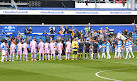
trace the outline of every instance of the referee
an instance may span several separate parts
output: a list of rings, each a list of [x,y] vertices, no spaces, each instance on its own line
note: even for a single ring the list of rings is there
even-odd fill
[[[76,38],[74,38],[74,40],[72,42],[72,47],[73,55],[73,59],[72,59],[73,61],[75,56],[76,57],[75,60],[77,60],[77,56],[78,46],[78,41],[77,43]]]
[[[97,41],[96,39],[93,45],[93,53],[94,59],[96,59],[98,47]]]

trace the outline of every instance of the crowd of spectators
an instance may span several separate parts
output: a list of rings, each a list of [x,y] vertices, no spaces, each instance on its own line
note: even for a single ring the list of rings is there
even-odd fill
[[[29,27],[29,30],[27,26],[24,31],[24,34],[32,34],[33,32],[32,33],[32,29],[33,28]]]
[[[100,43],[98,44],[102,44],[105,40],[106,42],[106,39],[110,39],[110,42],[112,38],[113,40],[116,39],[116,35],[111,33],[110,32],[108,27],[106,27],[103,31],[103,28],[99,28],[101,29],[97,31],[92,29],[91,27],[87,26],[82,30],[78,31],[78,29],[76,29],[73,25],[72,28],[68,28],[68,26],[61,26],[57,34],[70,34],[71,36],[72,41],[74,38],[77,38],[83,41],[87,41],[87,39],[90,39],[90,41],[95,40],[96,40]],[[131,37],[132,39],[132,34],[133,34],[130,30],[128,34],[128,30],[124,30],[123,32],[119,32],[124,36],[127,37]],[[32,34],[32,29],[30,26],[28,30],[28,27],[26,27],[24,34]],[[55,34],[55,27],[51,27],[53,26],[49,27],[49,33],[51,34]],[[45,39],[50,41],[50,39],[54,39],[54,38],[53,36],[49,37],[51,36],[46,36]],[[48,34],[46,30],[44,30],[43,34]],[[59,36],[58,38],[59,40],[63,38],[63,36]],[[22,36],[18,39],[22,40],[23,38]],[[134,41],[135,43],[136,38]]]

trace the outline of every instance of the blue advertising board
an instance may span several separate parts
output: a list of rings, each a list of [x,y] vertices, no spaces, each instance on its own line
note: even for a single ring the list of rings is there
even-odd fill
[[[14,26],[3,26],[4,33],[5,32],[9,32],[13,33],[16,32],[16,27]]]

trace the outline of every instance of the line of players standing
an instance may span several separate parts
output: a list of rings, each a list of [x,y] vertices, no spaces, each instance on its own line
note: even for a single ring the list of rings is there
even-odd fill
[[[87,59],[89,58],[94,59],[98,58],[98,59],[102,58],[109,59],[111,58],[110,51],[111,45],[109,40],[108,40],[101,45],[100,46],[96,40],[93,44],[89,42],[89,40],[86,41],[88,42],[83,43],[81,40],[79,43],[79,57],[82,58],[82,54],[84,51],[85,55],[85,59]],[[135,57],[132,51],[133,44],[132,39],[127,38],[124,42],[123,40],[123,44],[122,41],[119,39],[117,39],[117,44],[114,44],[115,48],[115,53],[114,58],[117,59],[125,58],[126,59],[133,58]],[[101,54],[99,54],[101,50],[102,47],[102,56],[99,55]],[[124,56],[124,52],[126,51],[126,56]],[[88,58],[87,57],[87,53],[88,54]],[[81,49],[84,48],[84,50]]]
[[[2,40],[1,42],[2,42],[1,46],[2,54],[1,62],[4,62],[4,58],[7,62],[7,56],[10,56],[9,57],[9,61],[14,61],[15,53],[16,48],[17,50],[17,54],[16,55],[17,61],[20,56],[20,61],[22,61],[22,55],[23,57],[23,61],[26,61],[24,60],[28,61],[28,48],[31,52],[31,61],[37,61],[37,48],[38,46],[39,56],[39,60],[54,60],[56,59],[55,52],[56,50],[58,53],[57,59],[59,60],[63,60],[61,58],[62,51],[63,49],[63,45],[62,41],[57,42],[59,43],[54,42],[54,40],[53,40],[49,43],[48,44],[47,40],[45,44],[40,38],[40,41],[37,47],[37,42],[35,40],[34,38],[30,43],[30,45],[26,44],[28,43],[26,42],[22,44],[22,42],[19,42],[17,45],[17,49],[15,44],[13,43],[15,42],[11,42],[11,44],[9,48],[6,40]],[[68,40],[66,43],[66,59],[70,59],[71,46],[71,42]],[[8,49],[10,50],[10,54],[8,55],[7,55],[8,51]]]
[[[83,51],[85,54],[85,58],[83,59],[89,59],[87,58],[94,59],[96,59],[96,57],[101,58],[105,58],[110,59],[111,57],[109,51],[110,53],[110,44],[109,40],[100,46],[98,45],[97,41],[93,42],[95,43],[93,44],[89,42],[91,40],[87,40],[87,41],[83,43],[82,41],[78,42],[74,39],[78,44],[78,45],[74,48],[78,50],[74,51],[73,51],[74,47],[73,49],[71,42],[68,40],[65,44],[65,49],[63,49],[63,43],[61,41],[58,43],[56,45],[53,39],[51,43],[46,42],[45,44],[40,38],[40,43],[38,45],[39,56],[39,60],[54,60],[56,59],[55,52],[56,51],[58,52],[57,59],[62,60],[61,58],[62,50],[66,50],[66,59],[64,60],[70,60],[70,55],[72,50],[75,55],[76,55],[75,59],[73,55],[73,60],[76,59],[82,59],[83,57]],[[20,56],[20,61],[22,61],[22,55],[23,57],[23,61],[28,61],[28,46],[31,53],[31,61],[37,61],[37,55],[36,51],[37,45],[37,43],[34,38],[30,43],[30,45],[26,44],[28,43],[26,42],[22,44],[20,41],[17,45],[17,52],[16,57],[18,61],[18,57]],[[126,47],[126,55],[125,59],[131,58],[131,56],[132,54],[132,58],[134,58],[134,55],[132,51],[133,42],[132,42],[128,37],[123,45],[122,46],[122,42],[118,39],[117,38],[118,44],[115,44],[115,54],[114,58],[115,58],[119,59],[124,58],[124,51],[123,51]],[[8,55],[9,57],[9,61],[14,61],[14,59],[16,46],[12,41],[10,47],[8,47],[7,42],[6,40],[3,40],[1,45],[2,53],[2,57],[1,61],[4,62],[4,58],[5,58],[7,62],[7,53],[9,48],[10,50],[10,54]],[[100,57],[100,48],[103,48],[102,53],[102,57]],[[23,48],[23,52],[22,50]],[[131,52],[131,55],[130,54]],[[88,55],[88,58],[87,57]]]

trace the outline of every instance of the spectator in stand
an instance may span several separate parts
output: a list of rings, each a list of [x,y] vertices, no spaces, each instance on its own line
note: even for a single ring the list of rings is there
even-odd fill
[[[134,41],[134,42],[137,46],[137,37]]]
[[[130,37],[132,37],[132,32],[130,31],[128,35]]]
[[[122,35],[126,36],[125,35],[125,29],[122,33]]]
[[[104,40],[104,34],[102,33],[100,33],[99,36],[100,40],[101,38],[103,42]]]
[[[80,38],[80,34],[78,30],[76,28],[75,31],[75,37],[76,37]]]
[[[72,30],[72,38],[74,38],[75,34],[75,30],[73,25]]]
[[[67,33],[70,34],[72,33],[71,29],[69,28]]]
[[[43,34],[46,34],[47,34],[47,33],[45,29]],[[46,41],[48,36],[47,35],[45,37],[45,39]]]
[[[49,28],[50,34],[54,34],[55,32],[55,30],[52,26]]]
[[[86,34],[87,36],[88,34],[89,29],[87,25],[84,29]]]
[[[46,30],[45,29],[43,34],[47,34]]]
[[[62,28],[58,33],[59,34],[63,34]]]
[[[137,25],[134,30],[135,30],[135,36],[137,36]]]
[[[63,26],[61,26],[60,29],[64,34],[65,30]]]
[[[108,31],[107,27],[105,27],[105,31],[103,32],[107,33]]]
[[[28,32],[29,30],[28,34],[32,34],[32,28],[30,26],[29,28]]]
[[[69,29],[68,26],[66,26],[65,31],[65,33],[68,32]]]
[[[127,36],[127,30],[124,30],[122,33],[122,35]]]
[[[83,41],[84,37],[84,33],[83,30],[81,30],[80,34],[81,36],[80,37]]]
[[[100,33],[103,33],[104,31],[101,27]]]
[[[127,29],[126,29],[124,35],[125,33],[126,38],[127,36]]]
[[[29,33],[28,28],[27,26],[24,31],[24,34],[28,34]]]

